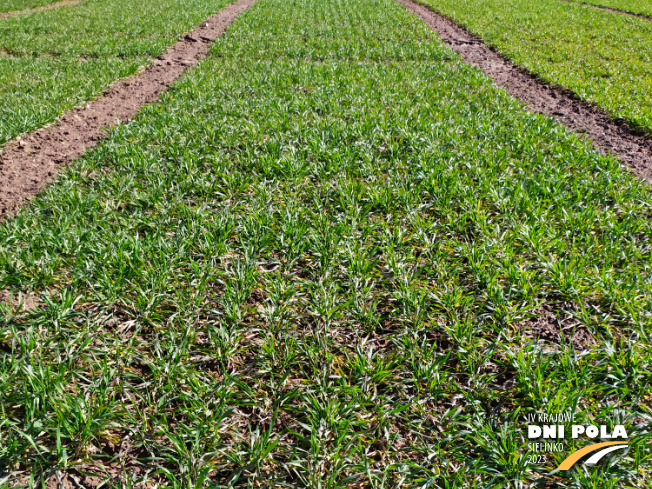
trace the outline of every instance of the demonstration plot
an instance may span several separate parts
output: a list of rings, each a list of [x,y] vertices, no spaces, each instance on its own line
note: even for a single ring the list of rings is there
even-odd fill
[[[0,13],[17,11],[39,7],[57,2],[57,0],[0,0]]]
[[[501,487],[535,479],[563,461],[560,452],[530,460],[517,410],[578,408],[578,423],[602,425],[617,401],[631,441],[630,460],[590,472],[575,470],[549,477],[556,487],[645,487],[649,481],[649,445],[636,442],[636,427],[649,419],[651,277],[650,273],[650,196],[643,184],[552,120],[526,112],[476,69],[469,67],[414,16],[392,0],[262,0],[238,19],[206,59],[156,105],[146,107],[134,123],[116,128],[105,142],[78,161],[29,207],[0,226],[0,288],[5,296],[0,327],[0,408],[7,420],[0,427],[2,461],[20,478],[58,468],[61,477],[77,477],[89,487],[146,481],[178,487],[243,486],[255,482],[292,487]]]
[[[464,62],[479,68],[492,79],[494,85],[505,90],[524,104],[529,111],[553,117],[568,129],[591,140],[596,150],[602,154],[614,156],[634,173],[646,180],[652,181],[652,139],[627,125],[614,119],[605,111],[594,105],[579,99],[566,89],[545,83],[501,55],[456,22],[413,0],[396,0],[407,9],[420,17],[445,42],[460,55]]]
[[[150,63],[150,59],[158,56],[183,33],[227,4],[229,0],[149,0],[138,2],[127,0],[87,0],[76,6],[43,11],[0,21],[0,146],[20,134],[51,122],[64,111],[93,98],[116,79],[133,74]]]
[[[106,134],[106,130],[121,121],[129,121],[144,105],[152,102],[187,70],[204,58],[210,49],[212,41],[219,37],[237,16],[252,4],[255,0],[237,0],[206,19],[154,60],[151,65],[138,74],[119,81],[97,98],[83,107],[63,114],[55,124],[17,139],[4,147],[0,157],[0,216],[5,217],[43,189],[57,174],[59,170],[99,142]]]
[[[585,3],[618,9],[627,12],[649,16],[652,16],[652,0],[581,0]]]
[[[528,1],[510,0],[422,0],[426,5],[458,22],[519,65],[548,82],[570,89],[582,99],[594,103],[618,118],[622,118],[649,134],[652,134],[652,65],[652,23],[643,19],[607,11],[578,3],[555,0]]]

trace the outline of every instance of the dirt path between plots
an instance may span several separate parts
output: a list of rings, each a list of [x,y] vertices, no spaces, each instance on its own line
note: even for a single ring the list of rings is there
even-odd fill
[[[105,134],[105,128],[130,119],[146,104],[152,102],[190,67],[195,65],[207,55],[212,41],[216,40],[236,18],[242,12],[254,4],[256,0],[238,0],[210,17],[172,46],[150,66],[141,73],[117,82],[100,97],[81,108],[64,113],[56,124],[15,139],[7,144],[0,155],[0,216],[4,215],[40,191],[55,175],[60,167],[84,153],[86,149],[95,145]]]
[[[574,3],[586,6],[617,13],[624,14],[635,17],[641,18],[650,22],[652,22],[652,16],[647,15],[639,13],[632,12],[612,7],[605,6],[586,2],[574,0],[562,0],[568,3]]]
[[[610,153],[629,166],[633,173],[652,183],[652,138],[642,135],[624,123],[613,119],[604,111],[576,98],[570,91],[544,83],[525,70],[517,66],[496,52],[455,22],[423,5],[416,3],[411,0],[396,0],[417,15],[460,55],[465,62],[476,66],[493,79],[496,85],[527,104],[528,110],[554,117],[572,131],[586,135],[593,143],[594,147],[604,154]]]
[[[57,8],[65,6],[71,6],[78,5],[81,0],[65,0],[50,4],[35,8],[8,12],[0,13],[0,20],[5,19],[16,16],[21,15],[38,12],[40,11]]]

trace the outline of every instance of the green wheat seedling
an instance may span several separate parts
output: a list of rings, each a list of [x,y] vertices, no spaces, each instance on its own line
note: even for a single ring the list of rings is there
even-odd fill
[[[93,99],[117,79],[135,74],[164,52],[180,35],[190,30],[199,22],[228,4],[227,0],[213,0],[206,2],[191,0],[155,0],[140,2],[121,0],[84,0],[78,5],[68,6],[0,20],[0,145],[24,133],[52,122],[65,111]],[[0,11],[12,10],[20,4],[24,8],[52,2],[13,0],[1,0]]]
[[[650,193],[642,183],[550,119],[528,113],[476,69],[466,65],[421,22],[392,0],[261,0],[234,23],[199,66],[130,124],[117,126],[104,141],[65,171],[46,191],[0,228],[0,481],[39,486],[60,477],[92,473],[108,487],[208,487],[385,488],[648,487],[650,483],[650,313],[652,309]],[[632,435],[630,452],[598,467],[548,475],[563,455],[547,452],[547,463],[528,462],[524,413],[573,409],[582,421],[604,420],[610,412],[624,421]]]
[[[649,95],[652,85],[650,70],[652,59],[650,44],[652,40],[652,23],[645,19],[596,8],[578,1],[550,0],[525,2],[514,0],[419,0],[424,4],[460,23],[491,46],[544,81],[570,90],[580,98],[599,106],[617,119],[623,119],[643,133],[652,134],[652,107]],[[650,0],[591,0],[587,2],[648,14],[652,11]]]

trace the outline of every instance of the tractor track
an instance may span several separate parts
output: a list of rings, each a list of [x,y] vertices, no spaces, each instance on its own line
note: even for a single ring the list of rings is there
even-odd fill
[[[645,14],[637,13],[621,9],[586,2],[578,0],[561,0],[568,3],[573,3],[581,5],[595,8],[611,12],[628,15],[634,17],[640,18],[649,22],[652,22],[652,16],[647,15]]]
[[[212,42],[221,36],[238,15],[254,4],[257,0],[238,0],[209,17],[174,44],[141,73],[119,80],[100,96],[83,107],[65,112],[54,124],[17,138],[6,144],[0,155],[0,217],[8,214],[42,190],[47,183],[55,177],[59,169],[81,155],[89,148],[97,144],[106,134],[105,129],[132,118],[143,106],[154,101],[173,83],[208,54]]]
[[[17,16],[22,15],[33,13],[45,10],[53,9],[65,6],[74,6],[79,4],[81,0],[64,0],[50,4],[49,4],[34,8],[0,13],[0,20],[6,19]]]
[[[641,133],[622,121],[613,119],[608,113],[587,102],[580,100],[570,91],[557,86],[551,86],[524,69],[515,65],[457,23],[424,5],[411,0],[396,0],[408,10],[418,16],[461,56],[464,62],[477,66],[487,75],[492,78],[495,84],[526,104],[528,110],[553,117],[570,130],[589,138],[595,148],[603,154],[611,154],[630,167],[631,171],[648,182],[652,182],[652,138]]]

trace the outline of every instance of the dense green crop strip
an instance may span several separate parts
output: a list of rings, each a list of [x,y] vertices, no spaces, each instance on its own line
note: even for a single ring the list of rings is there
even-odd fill
[[[524,430],[516,411],[577,409],[577,419],[602,421],[616,412],[633,436],[629,459],[589,471],[575,470],[549,479],[555,487],[650,487],[650,454],[644,427],[650,421],[650,312],[652,308],[650,194],[637,180],[550,119],[528,113],[475,69],[466,65],[415,17],[391,0],[262,0],[235,23],[201,65],[133,123],[119,127],[19,215],[0,226],[0,290],[5,296],[0,327],[0,461],[8,470],[38,474],[47,470],[108,472],[106,487],[124,488],[145,480],[182,488],[201,487],[513,487],[550,469],[564,454],[551,455],[543,468],[526,463]],[[532,317],[561,317],[566,341],[552,319],[540,342],[532,342]]]
[[[652,134],[652,66],[652,23],[643,19],[607,11],[584,5],[556,0],[421,0],[426,4],[460,23],[515,62],[547,81],[570,89],[580,97],[598,105],[617,117],[623,118]]]
[[[17,11],[21,10],[34,8],[53,3],[58,0],[0,0],[0,13],[5,12]]]
[[[220,10],[230,0],[147,0],[135,2],[131,0],[87,0],[80,5],[49,10],[0,21],[0,145],[22,133],[51,122],[65,110],[91,99],[118,78],[137,72],[139,68],[147,65],[150,58],[160,55],[180,34],[189,30],[207,16]]]
[[[615,8],[629,12],[651,16],[652,16],[652,0],[581,0],[586,3],[610,7]]]

